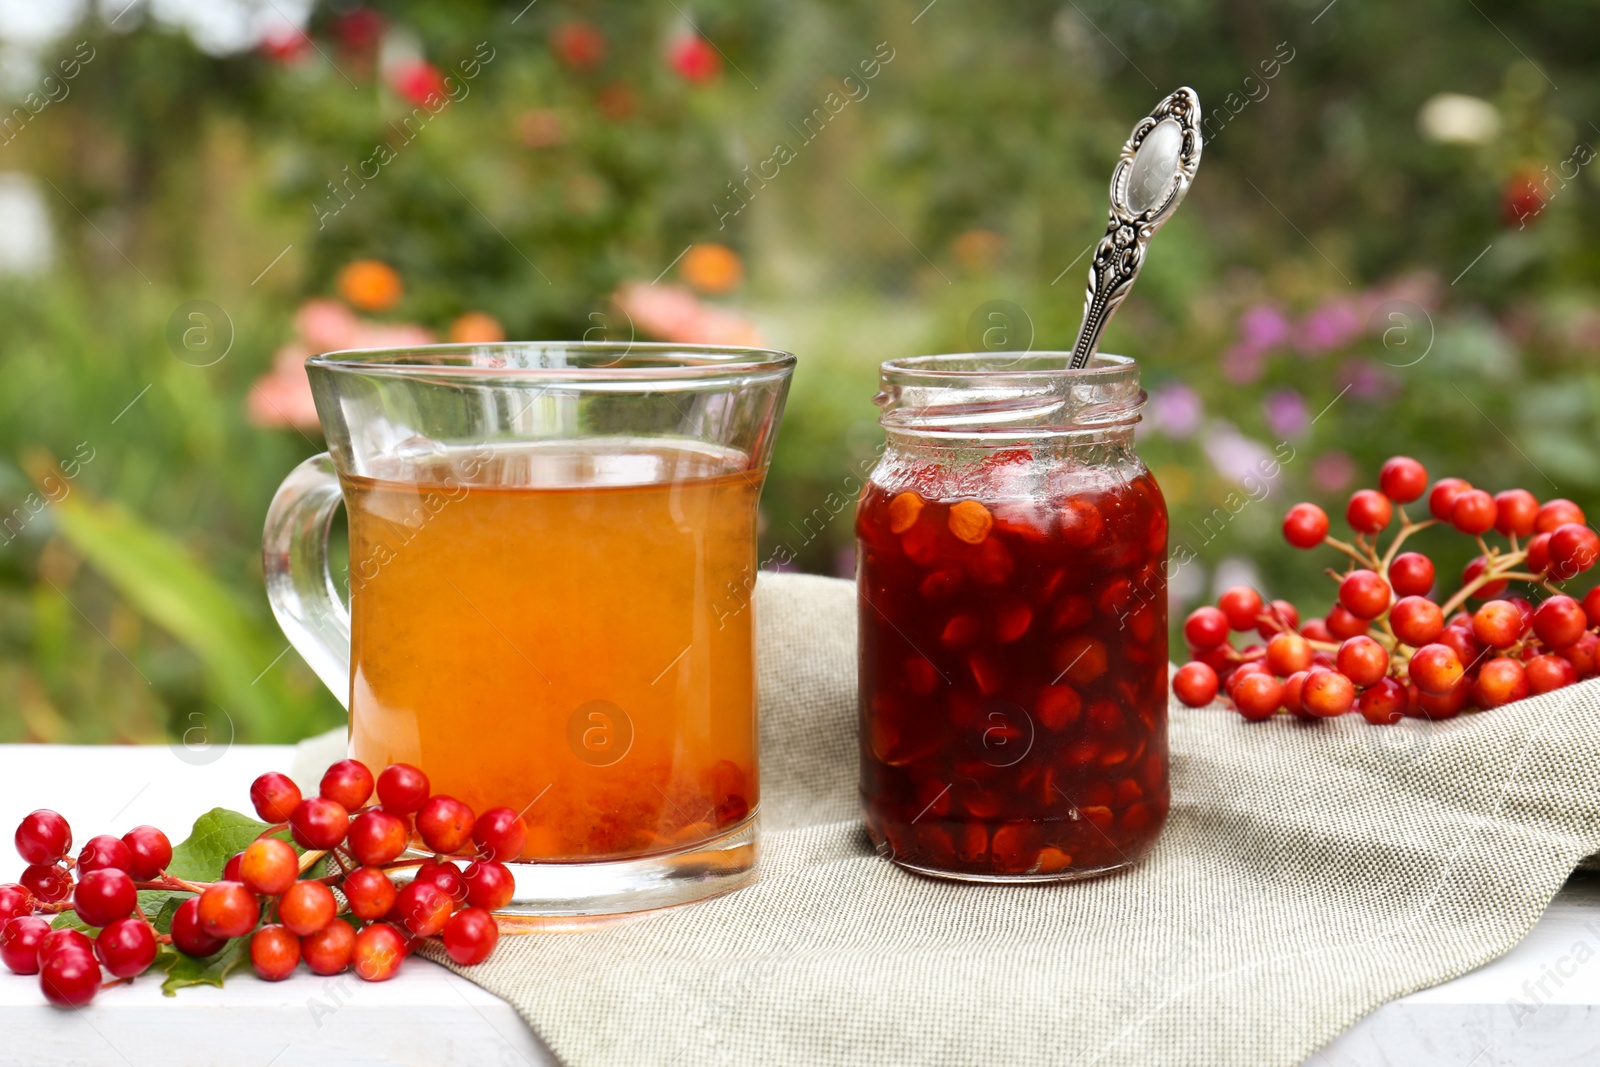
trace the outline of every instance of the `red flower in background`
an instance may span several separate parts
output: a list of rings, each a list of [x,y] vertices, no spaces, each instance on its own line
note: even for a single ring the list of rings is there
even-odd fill
[[[362,7],[346,12],[335,17],[333,25],[335,36],[343,47],[353,52],[369,53],[375,50],[384,29],[383,17],[372,9]]]
[[[274,27],[263,34],[259,47],[262,54],[273,61],[286,66],[297,62],[311,51],[311,43],[305,32],[294,26],[286,24]]]
[[[551,47],[558,60],[572,69],[587,70],[598,66],[604,57],[605,40],[600,30],[591,23],[578,21],[565,23],[555,28],[551,35]]]
[[[436,98],[441,101],[446,99],[445,78],[439,69],[426,61],[417,60],[406,64],[395,71],[391,78],[391,84],[397,94],[416,105],[425,106]]]
[[[1545,198],[1536,180],[1538,172],[1523,168],[1513,174],[1502,191],[1501,202],[1502,223],[1509,226],[1514,224],[1521,228],[1538,216],[1545,206]]]
[[[679,38],[672,43],[669,52],[669,62],[675,72],[691,84],[701,84],[714,80],[721,72],[721,56],[707,40],[697,35],[691,34]]]

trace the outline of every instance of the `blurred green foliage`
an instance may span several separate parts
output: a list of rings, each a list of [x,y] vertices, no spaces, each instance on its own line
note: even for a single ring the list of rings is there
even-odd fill
[[[374,258],[398,270],[406,295],[385,317],[443,333],[461,312],[488,312],[516,338],[577,337],[601,319],[619,330],[612,295],[624,281],[678,283],[674,257],[694,242],[721,241],[743,258],[744,284],[710,302],[751,318],[768,342],[802,357],[765,500],[764,554],[785,546],[810,570],[846,568],[852,514],[827,502],[849,494],[880,440],[871,403],[879,360],[923,352],[1070,344],[1081,309],[1085,248],[1103,228],[1106,175],[1130,124],[1176,84],[1193,84],[1213,117],[1201,175],[1104,346],[1139,358],[1156,401],[1141,449],[1169,492],[1175,531],[1201,558],[1177,584],[1193,600],[1220,565],[1252,567],[1268,590],[1314,607],[1331,588],[1276,537],[1283,506],[1306,496],[1342,513],[1342,497],[1398,451],[1493,490],[1516,484],[1600,510],[1596,177],[1576,149],[1600,144],[1600,67],[1587,4],[1265,3],[1237,0],[976,4],[963,1],[674,4],[432,1],[315,8],[308,38],[276,30],[257,51],[209,56],[182,31],[144,16],[112,30],[97,15],[36,54],[43,71],[87,40],[94,52],[69,89],[0,144],[0,170],[31,174],[52,220],[54,267],[0,285],[0,513],[0,740],[130,741],[180,736],[194,715],[223,709],[243,740],[283,740],[340,721],[338,707],[283,644],[263,600],[258,552],[263,512],[282,474],[321,447],[315,432],[250,425],[244,403],[306,298],[331,296],[341,267]],[[196,361],[169,342],[169,318],[188,300],[214,301],[232,326],[225,359]],[[1264,500],[1240,510],[1209,540],[1198,531],[1240,481],[1240,463],[1284,440],[1294,451]],[[1495,127],[1463,137],[1418,132],[1423,105],[1444,91],[1487,101]],[[420,60],[468,91],[419,123],[398,79]],[[783,142],[794,155],[771,180],[743,186],[750,206],[729,217],[730,190]],[[674,50],[696,32],[712,44],[714,77],[687,78]],[[800,129],[832,92],[852,99],[808,138]],[[345,183],[381,143],[393,151],[375,176]],[[1460,564],[1468,551],[1438,535],[1441,562]],[[1003,334],[988,333],[995,301],[1007,301]],[[869,81],[860,64],[890,54]]]

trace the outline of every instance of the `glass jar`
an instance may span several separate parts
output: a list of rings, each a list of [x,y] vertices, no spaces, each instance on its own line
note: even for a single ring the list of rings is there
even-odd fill
[[[1145,399],[1133,359],[1100,354],[1087,369],[1069,370],[1069,352],[925,356],[883,363],[878,403],[888,442],[857,506],[860,637],[860,784],[867,827],[880,853],[911,871],[969,881],[1055,881],[1088,877],[1130,866],[1151,849],[1168,812],[1167,683],[1167,510],[1158,486],[1135,452],[1133,433]]]

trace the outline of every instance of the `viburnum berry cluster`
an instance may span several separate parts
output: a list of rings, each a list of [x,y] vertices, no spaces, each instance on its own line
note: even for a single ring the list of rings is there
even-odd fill
[[[1284,539],[1301,550],[1326,545],[1350,558],[1344,572],[1329,570],[1339,589],[1327,615],[1302,622],[1295,606],[1279,599],[1268,604],[1252,587],[1234,587],[1188,616],[1183,630],[1192,658],[1173,676],[1174,693],[1188,706],[1208,705],[1222,688],[1245,719],[1264,720],[1284,710],[1306,719],[1330,718],[1355,709],[1373,725],[1395,724],[1405,716],[1446,719],[1471,706],[1484,710],[1565,686],[1600,672],[1600,586],[1576,600],[1558,586],[1592,567],[1600,556],[1600,539],[1576,504],[1563,498],[1543,502],[1520,487],[1492,495],[1459,478],[1445,477],[1430,485],[1423,464],[1399,455],[1382,465],[1378,486],[1353,492],[1345,516],[1355,535],[1350,542],[1331,537],[1329,517],[1314,503],[1297,503],[1288,510],[1283,523]],[[1442,601],[1434,597],[1435,565],[1426,554],[1401,549],[1415,532],[1441,523],[1475,539],[1480,552],[1464,569],[1460,587]],[[1521,596],[1501,598],[1515,580],[1547,594],[1536,606]],[[1414,522],[1403,507],[1425,496],[1430,517]],[[1235,649],[1230,633],[1254,631],[1264,641]],[[1386,548],[1378,538],[1398,517],[1399,524]],[[1493,531],[1506,540],[1502,546],[1484,540]],[[1469,600],[1485,601],[1471,613],[1463,610]]]
[[[438,936],[451,960],[463,965],[480,963],[494,950],[500,932],[493,915],[514,896],[513,875],[501,859],[515,859],[526,845],[527,829],[519,814],[504,806],[476,815],[467,804],[445,794],[431,795],[428,777],[415,766],[394,763],[376,777],[360,761],[345,759],[327,768],[316,796],[306,797],[287,775],[271,771],[254,780],[249,797],[264,826],[236,813],[217,811],[248,844],[220,864],[213,881],[197,881],[174,874],[175,849],[161,829],[141,825],[122,836],[96,835],[71,859],[73,836],[66,819],[52,810],[37,810],[23,819],[15,833],[16,848],[28,865],[17,884],[0,885],[0,960],[17,975],[38,974],[46,999],[63,1008],[86,1005],[102,987],[102,967],[116,984],[144,973],[165,954],[169,971],[178,960],[248,959],[256,974],[269,981],[287,978],[302,961],[319,976],[350,970],[369,982],[389,979],[422,939]],[[191,863],[202,828],[198,822],[195,835],[177,849]],[[429,856],[401,858],[418,840]],[[231,961],[207,979],[219,984]]]

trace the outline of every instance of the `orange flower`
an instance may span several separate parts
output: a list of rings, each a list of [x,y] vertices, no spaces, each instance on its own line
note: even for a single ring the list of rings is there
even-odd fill
[[[448,331],[449,342],[463,344],[489,344],[504,341],[506,335],[503,327],[496,318],[484,312],[470,311],[461,315],[452,322]]]
[[[340,273],[337,280],[338,291],[349,303],[362,310],[373,312],[385,311],[395,306],[403,296],[403,285],[399,276],[391,267],[377,260],[359,260],[349,263]]]
[[[1004,238],[993,230],[983,229],[972,229],[959,234],[952,243],[951,252],[954,259],[966,270],[976,272],[986,271],[994,267],[1003,254],[1005,246]]]
[[[680,273],[692,287],[711,294],[727,293],[737,287],[742,281],[743,269],[739,256],[725,245],[713,242],[693,245],[683,258]]]

